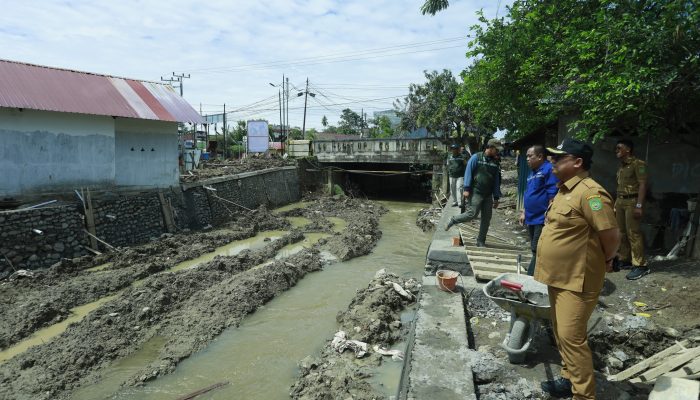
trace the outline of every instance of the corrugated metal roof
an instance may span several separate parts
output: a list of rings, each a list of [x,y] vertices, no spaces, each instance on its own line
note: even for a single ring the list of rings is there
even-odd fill
[[[204,123],[203,119],[171,86],[153,82],[140,81],[90,73],[42,66],[0,59],[0,107],[28,109],[121,117],[178,122],[187,122]]]

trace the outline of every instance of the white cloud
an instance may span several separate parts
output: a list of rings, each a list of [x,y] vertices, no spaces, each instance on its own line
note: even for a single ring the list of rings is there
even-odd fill
[[[487,17],[495,17],[495,1],[452,0],[449,8],[433,16],[422,16],[419,10],[423,0],[361,0],[351,1],[329,0],[209,1],[172,0],[168,2],[129,0],[102,2],[84,0],[65,1],[6,2],[0,17],[0,58],[146,80],[158,81],[174,72],[191,73],[191,78],[184,81],[185,98],[196,108],[219,113],[226,102],[228,110],[268,98],[251,112],[235,114],[229,119],[260,117],[278,123],[277,89],[269,86],[267,82],[280,83],[283,74],[290,76],[290,82],[301,89],[307,76],[320,95],[310,100],[307,112],[307,127],[320,127],[321,116],[326,115],[334,124],[342,108],[363,109],[371,116],[373,111],[391,108],[392,99],[331,106],[327,104],[346,103],[354,99],[372,99],[404,95],[409,84],[423,81],[423,70],[450,69],[456,76],[468,63],[465,57],[467,39],[415,47],[402,45],[466,36],[469,27],[477,22],[475,12],[482,6]],[[290,123],[301,126],[303,114],[303,98],[290,98]],[[313,57],[334,57],[355,59],[351,61],[322,63]],[[295,65],[268,64],[280,61],[297,61]],[[505,7],[510,1],[501,3],[500,15],[505,14]],[[381,57],[391,49],[392,56]]]

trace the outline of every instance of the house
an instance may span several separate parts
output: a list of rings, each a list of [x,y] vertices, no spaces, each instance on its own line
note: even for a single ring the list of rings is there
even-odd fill
[[[80,186],[119,187],[142,189],[173,186],[178,184],[178,122],[203,123],[201,116],[169,86],[164,84],[36,65],[0,59],[0,183],[0,197],[16,196],[70,190]]]

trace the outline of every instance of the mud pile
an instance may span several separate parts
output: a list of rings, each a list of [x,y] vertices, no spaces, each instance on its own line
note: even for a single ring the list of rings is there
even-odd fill
[[[369,284],[367,288],[360,290],[351,302],[347,310],[339,313],[337,317],[339,328],[350,339],[366,343],[367,355],[350,351],[345,351],[340,353],[329,344],[318,357],[309,356],[300,362],[300,377],[291,389],[290,396],[295,399],[329,399],[342,398],[365,399],[379,399],[386,398],[367,381],[373,374],[374,370],[387,359],[377,351],[390,346],[406,336],[410,327],[401,324],[400,313],[414,303],[419,290],[418,284],[412,279],[404,280],[381,269]]]
[[[184,261],[196,258],[225,244],[254,236],[260,230],[287,229],[291,226],[287,221],[270,213],[264,205],[254,211],[240,216],[237,220],[225,226],[223,230],[197,233],[185,232],[176,235],[164,234],[157,241],[130,248],[120,248],[117,252],[103,254],[99,256],[85,256],[71,260],[64,259],[45,270],[34,271],[34,277],[2,282],[0,286],[0,320],[5,321],[0,326],[0,348],[5,348],[19,341],[38,329],[60,322],[69,316],[71,308],[94,301],[128,287],[135,281],[170,268]],[[112,263],[98,273],[85,270],[106,263]]]
[[[63,261],[44,271],[37,272],[35,277],[3,283],[0,289],[1,316],[4,322],[0,334],[5,346],[70,315],[70,308],[90,302],[109,294],[116,296],[45,344],[35,346],[0,365],[0,398],[25,399],[65,399],[78,387],[99,381],[101,372],[112,363],[139,350],[144,344],[156,338],[165,342],[153,364],[127,379],[125,385],[136,385],[173,371],[181,360],[206,346],[227,327],[237,326],[244,317],[280,293],[292,287],[306,274],[322,268],[321,250],[334,251],[345,257],[368,253],[381,236],[377,222],[384,209],[366,202],[346,199],[325,199],[312,202],[305,211],[313,222],[311,228],[331,232],[332,224],[324,216],[353,217],[346,230],[334,233],[332,249],[325,241],[279,261],[274,257],[283,246],[304,240],[303,232],[296,230],[256,251],[245,250],[234,256],[219,256],[194,268],[173,272],[162,272],[181,262],[212,251],[218,246],[256,235],[258,229],[289,228],[290,224],[283,218],[264,209],[244,214],[222,229],[213,232],[164,236],[156,242],[107,255]],[[86,269],[107,262],[111,263],[98,272]],[[343,243],[353,243],[349,250],[342,249]]]
[[[442,208],[434,206],[429,208],[421,209],[416,220],[416,224],[423,232],[427,232],[433,230],[437,225],[441,217],[442,213]]]
[[[205,161],[201,163],[199,168],[188,172],[188,173],[181,175],[181,182],[193,182],[220,176],[232,175],[271,168],[296,165],[295,159],[284,159],[280,157],[251,157],[253,156],[236,160],[217,160]]]

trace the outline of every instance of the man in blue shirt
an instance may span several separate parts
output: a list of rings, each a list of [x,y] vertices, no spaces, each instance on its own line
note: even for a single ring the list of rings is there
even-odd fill
[[[535,268],[537,244],[544,225],[544,218],[546,210],[558,191],[557,185],[558,181],[557,177],[553,174],[551,163],[546,159],[544,146],[538,145],[534,145],[527,150],[526,155],[528,165],[531,169],[527,179],[527,183],[524,195],[524,207],[521,211],[519,219],[520,223],[527,226],[531,242],[532,258],[528,268],[528,275],[533,276]]]
[[[497,208],[501,196],[500,185],[501,175],[498,154],[504,148],[498,139],[490,139],[484,151],[472,155],[467,164],[464,179],[464,199],[469,202],[469,207],[465,213],[451,217],[444,230],[449,230],[454,224],[471,221],[481,214],[480,227],[476,243],[477,247],[484,247],[487,233],[489,228],[492,215],[492,208]]]

